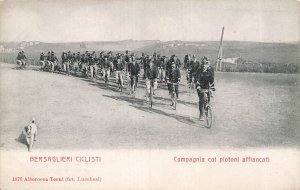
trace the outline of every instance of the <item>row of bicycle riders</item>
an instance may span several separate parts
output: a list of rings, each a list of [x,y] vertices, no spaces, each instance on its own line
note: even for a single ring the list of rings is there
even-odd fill
[[[143,53],[141,57],[137,57],[133,53],[129,54],[129,52],[113,54],[112,52],[100,52],[99,56],[96,55],[95,51],[91,52],[80,53],[63,52],[61,58],[61,63],[58,59],[53,51],[46,53],[48,54],[41,53],[40,60],[41,68],[46,71],[55,72],[65,72],[68,74],[73,71],[75,72],[79,71],[87,77],[96,78],[101,75],[107,84],[109,84],[109,79],[111,74],[115,72],[116,82],[121,90],[124,84],[124,77],[127,79],[132,93],[134,93],[140,74],[140,68],[143,67],[143,78],[145,79],[146,89],[146,95],[147,101],[150,94],[150,87],[152,86],[155,94],[158,85],[158,81],[166,83],[170,94],[175,91],[177,99],[179,98],[179,85],[171,85],[174,84],[179,84],[181,77],[180,69],[182,66],[181,62],[175,54],[169,57],[153,53],[153,55],[147,55]],[[204,94],[199,89],[208,89],[210,85],[214,85],[214,71],[208,58],[203,57],[199,63],[195,56],[185,55],[183,68],[186,70],[187,82],[190,88],[195,83],[198,92],[199,102],[200,120],[203,120],[203,116]],[[26,57],[23,51],[18,54],[17,62],[23,62]]]

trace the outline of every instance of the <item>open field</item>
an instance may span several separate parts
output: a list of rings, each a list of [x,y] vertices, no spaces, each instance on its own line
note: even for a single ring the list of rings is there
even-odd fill
[[[30,121],[31,117],[35,116],[39,130],[38,140],[34,148],[35,150],[54,149],[113,149],[134,148],[141,149],[214,148],[240,148],[263,147],[299,147],[300,102],[299,75],[251,73],[216,73],[216,86],[217,90],[212,100],[215,119],[215,125],[210,129],[205,128],[203,122],[198,121],[198,114],[197,95],[189,92],[184,76],[180,86],[180,98],[177,110],[172,110],[166,88],[159,89],[156,94],[154,107],[151,109],[144,96],[145,89],[142,80],[139,84],[136,99],[126,93],[120,94],[116,86],[114,77],[110,81],[111,86],[106,89],[103,80],[92,80],[79,77],[43,72],[30,69],[24,70],[13,70],[14,65],[1,63],[0,77],[1,107],[1,150],[26,150],[26,146],[16,140],[21,132],[22,128]]]

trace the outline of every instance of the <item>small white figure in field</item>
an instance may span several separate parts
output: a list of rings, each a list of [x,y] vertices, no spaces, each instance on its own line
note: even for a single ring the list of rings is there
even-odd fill
[[[28,147],[28,151],[32,151],[31,150],[33,146],[34,141],[38,140],[37,139],[37,127],[35,123],[35,118],[32,118],[32,119],[31,123],[27,126],[25,126],[25,129],[26,139]]]

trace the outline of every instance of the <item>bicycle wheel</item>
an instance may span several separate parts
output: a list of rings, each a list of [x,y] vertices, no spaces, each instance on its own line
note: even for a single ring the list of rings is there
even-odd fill
[[[205,116],[207,127],[207,128],[211,128],[213,124],[213,112],[211,106],[208,105],[205,110]]]

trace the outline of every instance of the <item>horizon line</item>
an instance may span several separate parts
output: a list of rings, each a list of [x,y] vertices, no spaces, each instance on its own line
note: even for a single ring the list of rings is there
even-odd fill
[[[163,43],[168,42],[174,42],[178,41],[183,42],[220,42],[220,40],[158,40],[160,39],[154,40],[150,40],[152,39],[146,40],[141,40],[129,39],[125,39],[123,40],[98,40],[90,41],[92,40],[80,41],[51,41],[53,42],[47,41],[31,40],[13,41],[0,41],[0,43],[15,43],[28,42],[32,42],[49,43],[53,43],[51,44],[58,43],[83,43],[100,42],[113,42],[132,41],[158,41]],[[223,42],[240,42],[259,43],[300,43],[300,41],[252,41],[248,40],[242,41],[244,40],[223,40]]]

